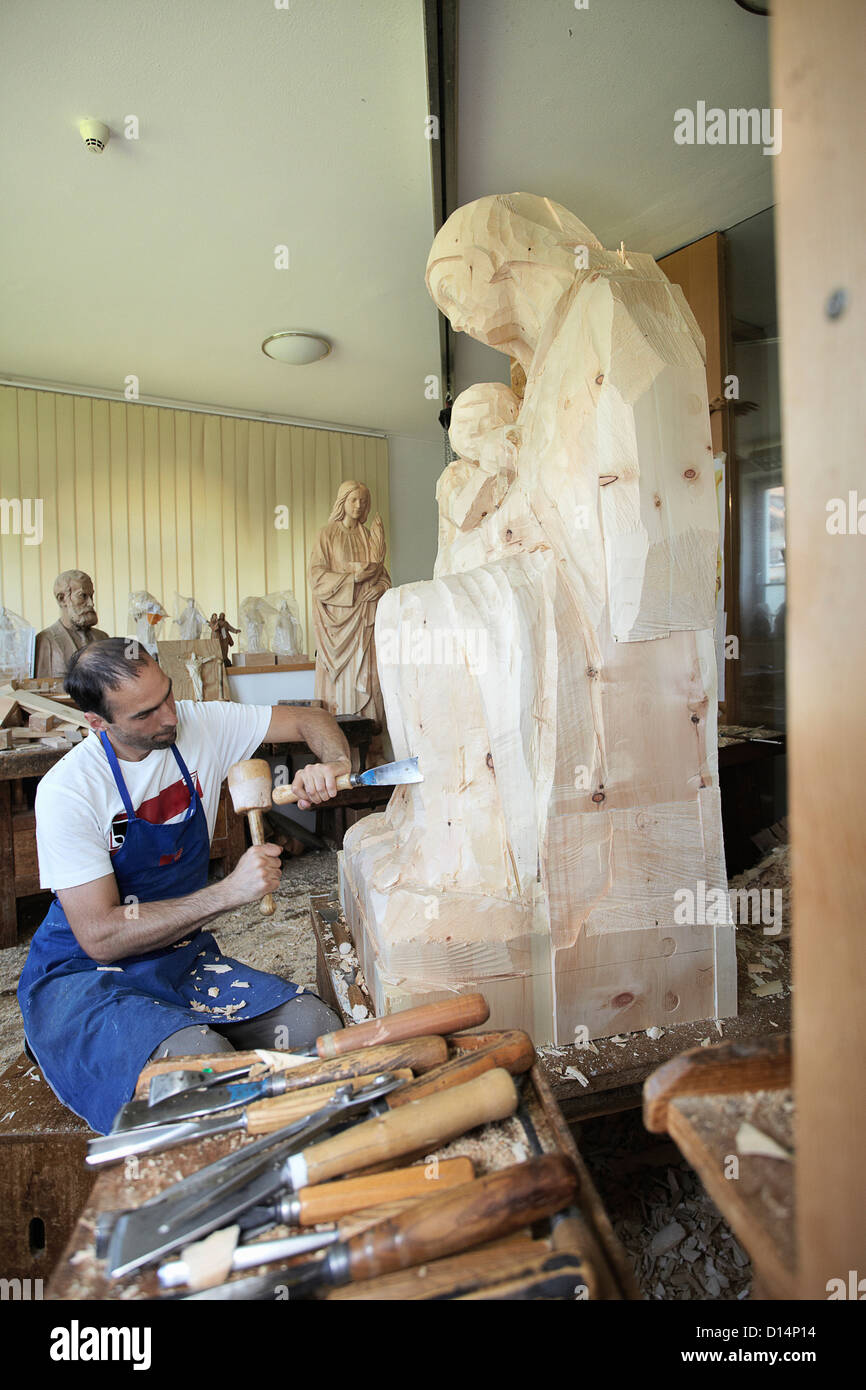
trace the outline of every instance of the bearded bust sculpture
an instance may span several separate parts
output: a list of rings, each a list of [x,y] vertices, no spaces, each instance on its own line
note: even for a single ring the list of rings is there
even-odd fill
[[[107,639],[108,634],[96,627],[98,617],[94,604],[94,588],[92,578],[82,571],[75,569],[62,572],[54,581],[53,592],[60,608],[60,615],[57,621],[37,634],[35,644],[35,677],[64,676],[74,653],[91,642]]]

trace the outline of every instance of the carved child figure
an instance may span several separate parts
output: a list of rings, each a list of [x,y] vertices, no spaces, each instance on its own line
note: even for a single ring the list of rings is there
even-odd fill
[[[478,529],[485,517],[499,507],[514,476],[519,435],[515,425],[520,409],[520,400],[510,388],[500,383],[483,383],[471,387],[458,396],[452,407],[449,437],[458,458],[448,465],[438,480],[436,494],[439,510],[439,547],[433,577],[472,569],[487,558],[483,538]]]

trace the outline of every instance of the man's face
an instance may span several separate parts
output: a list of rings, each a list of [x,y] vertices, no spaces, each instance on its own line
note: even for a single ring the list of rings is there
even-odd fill
[[[104,729],[113,738],[131,748],[144,752],[167,748],[176,742],[177,718],[171,680],[155,662],[149,661],[137,676],[106,695],[111,719],[105,722],[94,715],[86,716],[97,733]]]
[[[81,629],[86,629],[95,625],[98,619],[93,602],[94,592],[92,581],[85,579],[81,581],[73,581],[66,592],[63,605],[66,615],[75,627]]]

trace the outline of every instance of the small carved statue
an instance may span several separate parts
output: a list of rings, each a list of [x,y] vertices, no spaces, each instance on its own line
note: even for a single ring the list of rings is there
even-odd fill
[[[317,641],[315,694],[333,714],[359,714],[375,719],[384,728],[384,710],[376,664],[374,634],[376,607],[382,594],[392,586],[384,561],[386,548],[383,525],[377,513],[369,529],[364,525],[371,505],[371,495],[365,484],[349,479],[341,484],[328,523],[319,533],[311,556],[310,567],[314,624]]]

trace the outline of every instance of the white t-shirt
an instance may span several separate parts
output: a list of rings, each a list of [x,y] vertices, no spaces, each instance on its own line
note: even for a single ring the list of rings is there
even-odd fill
[[[56,891],[88,883],[112,872],[112,855],[123,842],[127,816],[100,737],[91,732],[41,778],[35,800],[37,847],[41,887]],[[209,836],[213,836],[221,785],[233,763],[249,757],[263,740],[273,713],[271,707],[227,702],[177,701],[177,746],[204,806]],[[152,751],[138,762],[117,759],[136,816],[153,823],[166,824],[181,820],[189,807],[189,791],[170,747]]]

